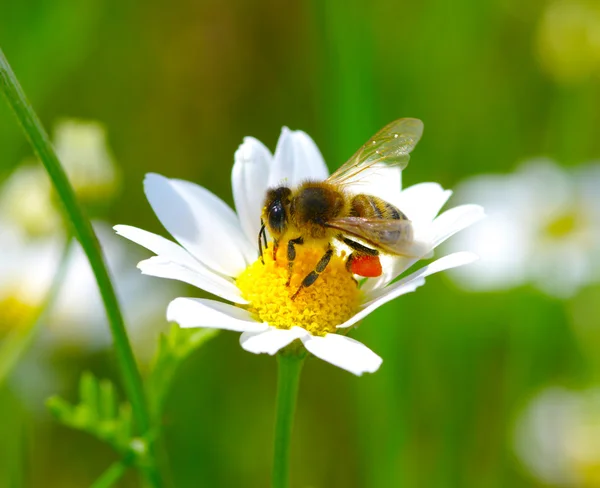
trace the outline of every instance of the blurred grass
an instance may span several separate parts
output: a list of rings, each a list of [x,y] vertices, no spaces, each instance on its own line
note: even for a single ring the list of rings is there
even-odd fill
[[[0,4],[0,42],[46,125],[63,115],[97,119],[106,124],[112,148],[123,168],[125,191],[106,219],[162,232],[143,196],[141,182],[145,172],[154,171],[199,182],[231,203],[230,170],[235,149],[245,135],[255,135],[273,150],[282,125],[307,131],[321,148],[331,169],[337,167],[376,130],[395,118],[410,116],[425,120],[425,134],[403,176],[405,185],[434,180],[450,188],[470,173],[510,171],[519,160],[543,154],[570,165],[599,157],[597,83],[592,80],[561,86],[539,67],[534,48],[535,31],[546,2],[431,0],[422,3],[375,0],[369,3],[299,1],[285,4],[266,0],[232,3],[179,1],[166,8],[162,2],[78,2],[65,1]],[[512,452],[511,426],[522,403],[538,388],[555,381],[578,384],[596,375],[576,340],[565,305],[526,288],[500,294],[470,295],[455,289],[444,276],[434,276],[417,292],[385,306],[367,319],[355,335],[385,359],[380,372],[358,379],[323,362],[309,360],[303,373],[293,445],[292,486],[397,487],[540,487],[519,465]],[[239,349],[237,334],[221,334],[184,363],[167,402],[165,424],[167,447],[176,487],[267,486],[269,477],[275,392],[275,361],[270,357],[250,355]],[[26,475],[22,486],[66,487],[88,485],[115,458],[105,447],[36,416],[24,439]],[[110,354],[62,356],[53,359],[53,366],[74,392],[79,370],[90,369],[100,376],[115,376]],[[29,151],[6,106],[0,105],[0,175],[6,175]],[[24,407],[3,401],[2,433]],[[14,461],[0,453],[0,486],[10,475]],[[134,475],[116,486],[138,486]]]

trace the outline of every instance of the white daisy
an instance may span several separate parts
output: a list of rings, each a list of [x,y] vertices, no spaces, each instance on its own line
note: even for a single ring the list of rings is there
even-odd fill
[[[17,227],[3,223],[0,218],[0,244],[3,254],[0,264],[0,335],[16,328],[29,326],[44,305],[63,253],[66,239],[63,233],[55,233],[32,238]],[[51,350],[67,347],[79,349],[96,350],[110,346],[111,337],[102,302],[92,270],[80,245],[74,242],[69,253],[67,267],[59,288],[59,292],[44,319],[42,336],[44,347]],[[161,302],[178,295],[182,290],[170,283],[150,283],[124,264],[141,256],[113,234],[104,222],[94,222],[94,228],[104,252],[123,311],[136,353],[144,360],[149,360],[155,348],[155,338],[151,331],[164,325],[155,318],[163,309]]]
[[[543,391],[530,402],[516,422],[515,448],[518,455],[524,464],[536,477],[553,486],[592,488],[600,485],[600,389],[592,388],[581,391],[573,391],[560,387],[552,387]]]
[[[316,282],[291,301],[291,296],[304,276],[313,269],[323,250],[308,245],[298,246],[291,285],[287,287],[287,260],[280,250],[274,262],[271,249],[264,253],[264,265],[258,257],[257,239],[263,202],[267,188],[282,183],[292,187],[307,179],[322,180],[328,176],[326,165],[316,145],[306,133],[283,128],[274,156],[259,140],[247,137],[236,153],[232,176],[233,194],[237,213],[207,189],[190,182],[148,173],[144,183],[146,195],[159,220],[178,243],[134,227],[119,225],[115,227],[117,233],[154,252],[156,256],[137,264],[144,274],[186,282],[233,303],[197,298],[177,298],[168,305],[167,318],[183,327],[208,327],[242,332],[240,345],[249,352],[274,354],[299,339],[311,354],[357,375],[377,370],[383,360],[368,348],[345,334],[363,318],[381,305],[422,285],[427,275],[472,262],[477,258],[472,253],[460,252],[442,258],[399,280],[393,281],[415,263],[418,259],[388,259],[384,262],[385,272],[379,279],[368,279],[359,290],[352,276],[346,271],[343,251],[339,250]],[[385,168],[372,175],[355,190],[380,196],[398,207],[412,220],[417,238],[427,238],[432,248],[481,218],[484,210],[476,205],[463,205],[436,216],[451,194],[434,183],[424,183],[400,191],[400,170]]]
[[[2,254],[0,261],[0,333],[31,324],[44,305],[59,264],[67,238],[50,181],[41,164],[26,163],[17,167],[0,188],[0,247]],[[60,286],[60,292],[45,319],[43,336],[52,347],[74,346],[95,349],[107,346],[110,342],[110,333],[95,279],[90,266],[80,246],[75,242],[70,253],[68,267]],[[149,283],[134,270],[126,267],[124,263],[141,257],[103,223],[98,221],[94,225],[114,280],[136,351],[146,355],[154,349],[155,339],[148,328],[148,324],[158,325],[155,319],[158,309],[147,306],[175,296],[173,283]],[[75,186],[79,197],[88,198],[112,192],[116,183],[118,173],[106,144],[105,132],[99,122],[66,120],[56,125],[55,144],[69,178]]]
[[[480,261],[469,267],[454,271],[450,274],[462,286],[472,291],[502,290],[528,283],[532,283],[547,294],[559,297],[570,297],[586,284],[600,281],[600,228],[597,224],[600,220],[600,195],[597,190],[600,184],[600,164],[591,164],[568,170],[563,169],[550,160],[538,159],[523,164],[513,173],[505,175],[481,175],[468,179],[457,188],[457,198],[462,201],[475,201],[485,206],[488,217],[483,223],[468,230],[449,243],[449,250],[469,248],[480,256]]]
[[[12,329],[27,325],[35,317],[37,310],[43,303],[51,284],[56,268],[56,263],[60,261],[61,251],[64,245],[64,238],[60,235],[52,234],[32,239],[23,229],[2,218],[0,211],[0,247],[2,251],[2,259],[0,259],[0,334],[5,333]]]

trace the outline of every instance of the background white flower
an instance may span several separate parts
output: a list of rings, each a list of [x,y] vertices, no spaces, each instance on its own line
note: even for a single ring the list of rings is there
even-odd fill
[[[67,237],[49,179],[41,164],[28,163],[17,168],[0,188],[0,248],[2,252],[0,265],[0,331],[27,325],[27,321],[34,318],[38,309],[43,306],[66,245]],[[67,346],[93,350],[105,347],[110,344],[110,335],[98,289],[90,267],[79,245],[74,242],[70,253],[68,267],[57,297],[44,321],[42,340],[52,348]],[[125,264],[140,255],[117,238],[107,225],[99,221],[94,226],[105,254],[134,344],[143,358],[148,359],[156,343],[156,326],[166,327],[164,320],[158,320],[161,298],[174,297],[177,287],[168,283],[149,282]],[[95,122],[66,120],[56,125],[55,144],[69,178],[74,180],[80,197],[98,196],[97,190],[106,194],[114,192],[117,175],[102,126]]]
[[[474,291],[500,290],[531,283],[548,294],[567,298],[587,283],[600,281],[600,191],[600,164],[594,163],[568,170],[563,169],[548,159],[531,160],[519,167],[514,173],[505,175],[479,175],[464,181],[457,189],[457,198],[461,201],[473,201],[484,205],[488,217],[480,224],[462,233],[447,245],[448,250],[471,249],[482,258],[472,266],[454,271],[450,274],[461,286]]]
[[[61,216],[57,211],[52,201],[52,190],[50,180],[39,163],[26,163],[16,168],[0,187],[0,217],[3,227],[7,227],[2,233],[9,232],[8,227],[12,228],[12,232],[17,232],[27,235],[40,235],[55,232],[61,228]]]
[[[258,258],[257,240],[264,197],[268,187],[281,184],[294,187],[306,179],[323,180],[329,175],[322,157],[313,141],[305,133],[284,128],[273,156],[257,139],[247,137],[236,153],[232,176],[233,191],[237,214],[215,195],[195,184],[154,174],[147,175],[144,183],[147,197],[159,220],[179,244],[134,227],[120,225],[115,227],[117,233],[147,248],[158,255],[137,264],[143,274],[184,281],[236,304],[232,305],[212,300],[179,297],[168,305],[167,318],[185,327],[210,327],[243,332],[240,340],[243,348],[250,352],[274,354],[298,338],[313,355],[358,375],[377,370],[382,359],[359,342],[329,329],[322,323],[313,324],[313,315],[302,325],[303,313],[316,314],[318,309],[340,298],[337,293],[305,303],[301,294],[293,304],[284,282],[278,288],[258,279],[243,286],[264,287],[264,306],[276,315],[279,311],[288,312],[298,306],[297,322],[267,323],[260,317],[261,312],[252,313],[243,306],[248,304],[242,285],[243,274]],[[399,169],[377,167],[366,176],[356,191],[372,193],[398,205],[414,223],[416,236],[426,240],[429,246],[423,249],[425,254],[452,235],[480,219],[484,213],[478,205],[463,205],[436,216],[449,197],[450,192],[433,183],[416,185],[401,192]],[[383,277],[367,281],[361,289],[364,293],[353,314],[337,323],[338,330],[351,327],[379,306],[422,285],[427,275],[472,262],[476,257],[470,253],[459,252],[436,261],[410,275],[391,283],[419,259],[400,258],[389,262]],[[321,277],[306,293],[311,293],[325,282]],[[345,271],[339,274],[345,276],[354,291],[355,285]],[[270,267],[259,264],[257,270],[259,275]],[[257,311],[258,303],[254,300],[249,307]],[[325,272],[335,266],[333,258]]]
[[[58,156],[78,196],[86,201],[103,201],[115,194],[119,187],[120,181],[120,173],[109,148],[105,127],[97,121],[70,119],[65,119],[55,124],[54,137],[54,145]]]
[[[566,486],[583,488],[600,486],[600,388],[595,388],[579,391],[573,391],[558,387],[552,387],[543,391],[530,402],[517,421],[515,437],[515,445],[516,451],[524,465],[537,477],[545,482],[555,486]]]

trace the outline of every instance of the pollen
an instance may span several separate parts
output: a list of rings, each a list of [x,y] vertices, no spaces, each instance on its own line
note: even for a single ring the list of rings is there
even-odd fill
[[[307,245],[296,246],[296,253],[291,280],[287,286],[288,278],[287,242],[279,247],[275,261],[270,247],[263,253],[264,265],[260,258],[252,264],[237,278],[236,283],[244,298],[249,301],[248,309],[260,321],[281,329],[288,329],[294,326],[302,327],[314,335],[323,335],[336,332],[336,326],[346,321],[357,312],[361,293],[352,275],[346,268],[344,254],[334,254],[328,265],[311,286],[301,289],[293,301],[292,297],[299,288],[303,280],[316,266],[324,253],[323,247]]]

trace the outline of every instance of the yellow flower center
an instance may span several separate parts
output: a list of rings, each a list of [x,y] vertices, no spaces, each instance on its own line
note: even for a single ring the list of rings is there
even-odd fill
[[[244,298],[249,301],[248,310],[262,322],[281,329],[288,329],[294,326],[302,327],[314,335],[323,335],[336,332],[336,326],[342,324],[357,312],[361,293],[351,273],[346,270],[344,255],[334,254],[326,268],[311,286],[302,289],[292,301],[292,297],[299,288],[303,280],[316,266],[324,253],[323,248],[309,245],[296,245],[296,257],[294,261],[293,272],[289,286],[286,286],[288,278],[287,241],[279,247],[275,261],[272,255],[272,247],[263,252],[264,264],[260,258],[251,265],[237,278],[236,283]]]
[[[578,215],[574,212],[559,214],[558,216],[549,222],[545,229],[546,233],[551,237],[558,238],[564,237],[574,232],[578,228],[579,224],[578,219],[579,221]]]
[[[0,300],[0,334],[6,333],[10,330],[21,328],[29,324],[33,319],[37,310],[35,306],[27,303],[15,295],[9,295]]]

